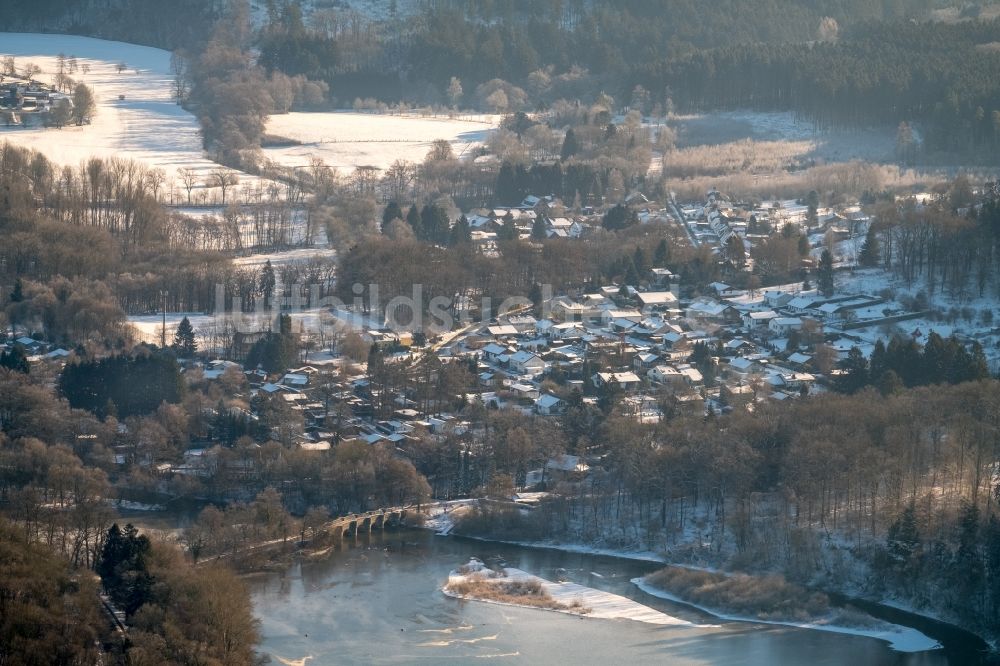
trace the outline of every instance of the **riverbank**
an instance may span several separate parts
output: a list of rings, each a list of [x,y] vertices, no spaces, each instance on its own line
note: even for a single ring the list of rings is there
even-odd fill
[[[701,612],[645,595],[629,581],[652,572],[661,564],[439,537],[429,530],[401,529],[350,538],[327,556],[293,563],[284,571],[249,579],[256,615],[261,621],[261,653],[293,658],[316,655],[308,665],[334,663],[396,664],[403,663],[479,663],[486,658],[511,664],[606,663],[668,664],[679,666],[742,664],[749,666],[792,666],[820,661],[838,665],[893,666],[965,666],[974,662],[950,660],[942,650],[910,656],[892,651],[885,642],[848,635],[713,620]],[[518,568],[551,581],[565,580],[618,595],[692,623],[716,625],[712,627],[659,625],[625,620],[596,620],[571,614],[474,601],[457,601],[440,591],[450,572],[474,557],[490,565]]]
[[[834,608],[823,593],[812,592],[777,579],[669,568],[644,577],[635,578],[630,581],[647,594],[676,603],[682,603],[723,620],[795,627],[869,637],[888,642],[891,648],[900,652],[919,652],[942,648],[939,642],[915,629],[878,620],[859,610],[848,607]]]
[[[481,561],[474,559],[451,573],[442,590],[445,595],[455,598],[559,612],[595,619],[625,619],[657,625],[685,627],[705,627],[666,614],[622,596],[570,582],[553,582],[515,568],[488,569]]]
[[[943,646],[945,652],[963,658],[967,656],[975,659],[966,663],[993,663],[982,660],[991,646],[979,636],[961,628],[914,612],[905,612],[889,606],[883,606],[878,602],[851,598],[841,594],[830,592],[830,596],[841,604],[851,603],[860,607],[874,617],[889,620],[891,624],[910,630],[910,624],[921,627],[924,631],[918,631],[930,645],[922,650],[933,650],[937,646]],[[718,571],[720,569],[669,562],[663,554],[644,550],[623,550],[593,546],[581,543],[569,543],[554,541],[524,541],[463,534],[453,531],[454,526],[446,515],[432,520],[425,526],[439,534],[488,543],[494,543],[525,548],[577,554],[602,556],[639,562],[658,563],[680,568],[701,571]],[[654,594],[640,585],[636,584],[640,590],[665,600],[698,608],[680,599],[663,596],[665,592]],[[720,619],[768,624],[751,618],[731,618],[720,616],[706,609],[697,608],[702,612]],[[883,637],[858,633],[845,628],[840,633],[889,640]],[[827,626],[806,627],[828,632],[834,631]]]

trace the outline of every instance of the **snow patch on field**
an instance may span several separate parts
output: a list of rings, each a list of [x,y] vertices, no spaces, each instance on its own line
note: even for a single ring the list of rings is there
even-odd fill
[[[585,617],[601,619],[625,619],[659,625],[694,627],[701,626],[666,614],[621,596],[569,582],[552,582],[515,568],[503,568],[498,577],[484,579],[491,583],[514,582],[537,582],[554,601],[565,606],[586,609]],[[448,584],[443,589],[444,594],[457,598],[467,598],[448,591],[448,585],[464,582],[477,573],[487,571],[482,562],[474,559],[466,566],[468,573],[463,574],[453,570],[449,575]],[[579,611],[559,610],[557,611],[580,615]],[[500,603],[485,599],[472,598],[473,600]]]
[[[815,623],[800,623],[785,621],[771,621],[720,613],[687,601],[657,587],[652,586],[640,577],[631,580],[643,592],[668,601],[684,604],[724,620],[786,626],[869,637],[888,642],[893,650],[901,652],[919,652],[941,648],[938,642],[915,629],[886,623],[891,628],[884,630],[872,630]]]
[[[144,503],[129,500],[119,499],[109,499],[108,503],[120,510],[135,511],[157,512],[166,510],[165,505]]]
[[[490,131],[497,126],[500,117],[492,115],[464,115],[453,118],[444,116],[371,114],[342,111],[327,113],[293,113],[271,116],[266,129],[269,134],[298,141],[301,145],[264,148],[265,157],[285,167],[294,168],[308,167],[313,158],[321,158],[329,167],[348,172],[360,166],[372,166],[383,170],[399,159],[417,163],[424,160],[434,141],[445,140],[451,143],[455,156],[467,155],[485,141]]]
[[[92,69],[86,74],[79,70],[71,76],[77,81],[93,88],[98,110],[91,124],[79,127],[25,129],[0,127],[0,142],[6,141],[39,151],[58,164],[76,166],[91,157],[124,157],[164,171],[168,179],[174,179],[178,169],[189,168],[195,171],[202,182],[219,165],[204,157],[199,124],[194,116],[177,105],[172,96],[172,77],[170,73],[170,52],[163,50],[120,42],[65,35],[21,33],[0,33],[0,56],[14,55],[18,68],[33,62],[43,69],[37,80],[52,82],[57,71],[57,54],[75,56],[80,67],[86,64]],[[119,74],[117,70],[117,63],[125,63],[129,68]],[[250,176],[242,176],[244,181],[257,179]]]

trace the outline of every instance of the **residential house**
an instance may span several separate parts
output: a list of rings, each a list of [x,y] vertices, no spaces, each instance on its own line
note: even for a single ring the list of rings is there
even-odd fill
[[[773,310],[766,310],[764,311],[757,311],[747,312],[742,315],[742,319],[745,327],[751,330],[757,330],[767,328],[771,320],[779,318],[779,314]]]
[[[521,373],[529,375],[536,375],[545,372],[545,363],[543,359],[534,353],[522,350],[510,356],[510,364],[511,368]]]
[[[551,394],[543,394],[535,400],[535,408],[537,413],[541,415],[556,415],[561,413],[565,408],[565,404],[563,400]]]
[[[636,297],[640,305],[644,310],[657,311],[664,310],[676,307],[678,300],[677,296],[671,291],[656,291],[652,292],[637,292]]]
[[[689,305],[686,311],[686,317],[694,319],[702,319],[719,323],[734,323],[739,321],[739,314],[733,306],[726,304],[707,298],[702,298],[694,301]]]
[[[605,386],[611,383],[615,383],[624,390],[632,390],[637,388],[641,385],[641,380],[634,372],[628,371],[626,372],[608,372],[596,373],[591,379],[594,386],[600,388]]]
[[[651,352],[637,353],[633,359],[633,366],[637,372],[642,372],[654,367],[661,359],[661,355]]]
[[[803,320],[798,317],[778,317],[770,320],[768,324],[768,329],[776,335],[787,335],[793,331],[797,331],[802,328]]]

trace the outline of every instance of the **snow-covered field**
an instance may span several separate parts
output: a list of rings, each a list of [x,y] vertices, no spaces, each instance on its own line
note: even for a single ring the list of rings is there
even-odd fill
[[[321,158],[328,166],[347,172],[359,166],[373,166],[384,170],[397,160],[422,162],[434,141],[445,140],[451,143],[454,154],[460,157],[484,142],[490,130],[497,126],[500,117],[492,115],[463,115],[452,118],[443,116],[371,114],[345,111],[328,113],[293,113],[271,116],[266,129],[269,134],[298,141],[303,145],[265,148],[265,157],[286,167],[308,167],[312,158]]]
[[[32,62],[43,70],[36,78],[50,84],[56,75],[58,54],[75,57],[80,68],[72,77],[93,88],[98,110],[90,126],[28,129],[0,127],[0,139],[42,152],[57,164],[76,166],[91,157],[124,157],[163,170],[179,204],[186,199],[177,171],[183,167],[195,171],[201,192],[211,172],[221,167],[204,156],[198,120],[174,102],[171,77],[169,51],[119,42],[67,35],[20,33],[0,33],[0,56],[14,56],[19,69]],[[421,162],[435,140],[448,140],[458,156],[480,145],[499,121],[498,115],[462,115],[458,117],[411,115],[383,115],[349,112],[293,113],[274,116],[268,121],[268,133],[296,140],[304,145],[265,149],[265,157],[287,167],[307,167],[314,156],[323,159],[329,166],[348,172],[361,165],[386,168],[398,159]],[[258,180],[254,176],[240,175],[242,184]],[[118,63],[127,64],[127,69],[118,73]],[[85,64],[90,68],[86,75],[81,71]]]
[[[887,629],[861,629],[827,624],[811,623],[800,623],[780,621],[768,621],[724,614],[690,603],[648,583],[642,578],[636,578],[631,581],[640,589],[650,595],[670,601],[687,605],[724,620],[787,626],[870,637],[888,642],[891,648],[900,652],[918,652],[940,648],[938,642],[915,629],[886,623]]]
[[[228,323],[234,325],[237,330],[248,333],[275,328],[279,311],[235,315],[235,316],[194,313],[166,313],[166,341],[168,345],[172,343],[178,324],[186,316],[194,329],[199,349],[220,352],[223,350],[210,350],[211,341],[216,333],[222,331]],[[284,312],[291,318],[293,330],[306,336],[317,336],[321,330],[329,334],[343,329],[344,325],[329,315],[329,311],[323,307],[298,311]],[[127,323],[136,331],[138,341],[155,344],[160,343],[163,320],[163,314],[129,315]]]
[[[538,577],[516,568],[504,568],[501,576],[481,579],[491,583],[510,582],[537,582],[553,600],[568,607],[587,609],[583,616],[588,618],[603,619],[627,619],[657,625],[695,627],[705,627],[666,614],[622,596],[569,582],[554,582]],[[465,565],[470,574],[450,573],[448,585],[460,583],[486,571],[484,564],[476,559]],[[466,598],[449,591],[447,584],[442,590],[446,595],[458,598]],[[490,600],[471,597],[476,600],[493,603],[502,603]],[[556,612],[580,613],[567,610],[560,610]]]
[[[0,56],[13,55],[19,68],[29,63],[37,64],[43,72],[36,79],[51,83],[56,73],[58,53],[75,56],[81,69],[86,64],[91,68],[87,74],[79,71],[72,75],[75,80],[92,87],[97,103],[97,112],[91,124],[79,127],[24,129],[0,127],[0,141],[7,141],[42,152],[53,162],[74,167],[90,157],[125,157],[164,171],[169,183],[180,168],[191,168],[202,182],[218,165],[204,156],[198,121],[194,116],[177,105],[172,96],[172,77],[170,73],[170,53],[164,50],[124,43],[83,37],[51,34],[0,33]],[[117,63],[125,63],[128,68],[120,74],[117,70]]]

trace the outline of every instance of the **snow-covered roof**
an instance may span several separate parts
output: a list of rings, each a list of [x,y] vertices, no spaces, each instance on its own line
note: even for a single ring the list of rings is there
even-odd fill
[[[329,451],[331,447],[330,441],[318,441],[316,442],[302,442],[299,444],[299,448],[305,451],[311,451],[316,452]]]
[[[656,292],[640,292],[635,295],[643,306],[665,305],[672,305],[677,303],[677,297],[671,291],[660,291]]]
[[[561,399],[551,394],[543,394],[538,398],[536,400],[536,405],[541,408],[550,408],[555,406],[562,401]]]
[[[510,356],[510,361],[515,364],[522,365],[532,362],[537,361],[541,362],[543,360],[535,354],[527,351],[521,350]]]
[[[519,332],[513,325],[495,325],[487,327],[487,331],[492,335],[497,336],[510,336],[517,335]]]

